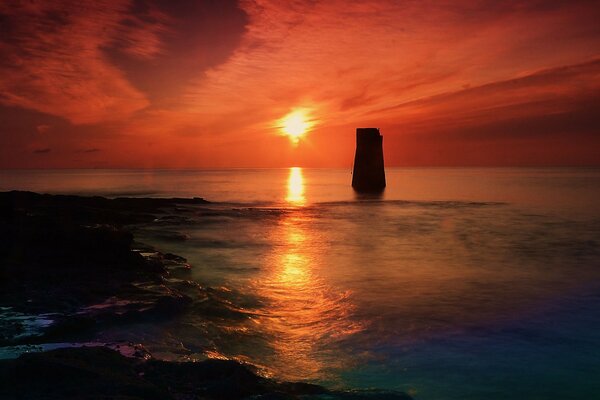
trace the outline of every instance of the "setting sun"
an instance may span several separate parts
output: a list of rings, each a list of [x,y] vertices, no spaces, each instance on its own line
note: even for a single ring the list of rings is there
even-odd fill
[[[314,124],[310,119],[308,110],[304,109],[295,109],[278,121],[277,127],[281,130],[282,134],[289,137],[290,141],[294,144],[298,144],[301,138],[305,136],[306,134]]]
[[[0,378],[0,399],[113,398],[126,391],[130,398],[298,398],[426,400],[600,398],[600,185],[600,0],[431,0],[292,0],[0,0]]]

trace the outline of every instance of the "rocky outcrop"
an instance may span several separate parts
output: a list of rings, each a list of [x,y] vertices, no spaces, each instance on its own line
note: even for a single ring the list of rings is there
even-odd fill
[[[0,361],[0,398],[7,399],[126,399],[130,400],[145,399],[297,399],[365,400],[370,399],[409,400],[408,396],[401,393],[383,392],[356,392],[330,391],[320,386],[304,383],[279,382],[258,376],[249,367],[233,361],[221,360],[209,360],[195,363],[189,362],[180,363],[124,357],[117,352],[103,347],[91,347],[54,350],[42,353],[25,354],[15,360]]]
[[[192,301],[189,295],[200,289],[192,282],[179,282],[176,288],[168,280],[172,270],[184,271],[190,268],[185,259],[171,254],[166,255],[134,242],[133,236],[122,224],[153,219],[162,209],[182,203],[205,203],[201,199],[189,201],[185,199],[114,199],[42,195],[26,192],[0,193],[0,308],[11,315],[0,323],[0,345],[39,342],[47,340],[85,340],[85,333],[110,324],[174,316]],[[31,337],[24,331],[36,315],[45,315],[53,321]]]

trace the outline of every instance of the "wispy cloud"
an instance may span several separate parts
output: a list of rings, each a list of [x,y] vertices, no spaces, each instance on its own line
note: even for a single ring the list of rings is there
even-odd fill
[[[434,133],[438,130],[453,127],[459,129],[474,125],[492,125],[501,121],[534,118],[550,118],[557,115],[567,115],[580,109],[587,109],[596,104],[600,90],[600,58],[582,63],[541,70],[524,76],[503,80],[401,103],[385,108],[371,111],[373,115],[396,118],[407,128],[416,131],[427,127],[426,133]],[[579,125],[576,120],[571,123],[575,130],[585,129],[585,125],[595,129],[597,124]],[[480,135],[490,135],[498,129],[487,128]],[[548,131],[546,126],[543,131],[533,130],[528,133],[538,135]],[[519,134],[528,135],[527,131]]]
[[[210,121],[228,119],[230,115],[245,112],[255,116],[253,123],[264,129],[267,121],[280,116],[293,106],[314,106],[323,125],[334,125],[339,121],[362,121],[365,116],[400,103],[456,91],[466,86],[479,86],[508,79],[540,69],[583,61],[597,55],[600,36],[592,34],[594,14],[599,13],[592,3],[584,4],[557,3],[553,6],[536,2],[506,2],[499,5],[494,2],[455,2],[451,3],[378,1],[349,3],[340,1],[316,2],[300,1],[283,3],[276,1],[261,0],[241,2],[250,20],[242,45],[226,63],[210,70],[188,92],[184,109]],[[546,42],[554,40],[563,44],[550,50]]]
[[[129,52],[147,55],[156,51],[158,39],[147,26],[125,27],[121,24],[129,2],[118,1],[99,1],[83,3],[76,1],[30,2],[7,2],[0,4],[0,13],[3,17],[3,39],[0,43],[0,89],[2,93],[1,103],[15,105],[65,117],[75,123],[92,123],[100,121],[123,118],[147,106],[148,102],[143,95],[130,84],[119,69],[108,63],[101,49],[116,40],[127,41],[127,48]]]
[[[552,134],[557,143],[576,136],[580,142],[568,142],[583,152],[594,143],[591,138],[598,124],[589,111],[597,101],[600,39],[600,9],[595,1],[414,1],[376,0],[353,2],[338,0],[319,1],[233,0],[210,2],[151,0],[106,0],[90,3],[63,0],[54,2],[18,2],[0,5],[1,30],[0,47],[0,104],[38,111],[37,126],[23,120],[2,134],[14,136],[5,142],[23,146],[30,155],[33,146],[59,148],[72,154],[82,149],[99,149],[109,165],[174,166],[243,165],[284,165],[291,158],[306,165],[345,164],[351,157],[352,127],[369,125],[384,126],[392,161],[400,163],[416,137],[448,147],[438,153],[439,160],[455,163],[470,159],[469,144],[489,141],[542,140]],[[309,109],[317,124],[305,143],[292,153],[287,142],[278,137],[273,124],[295,107]],[[23,132],[37,132],[35,139],[22,138]],[[40,115],[61,117],[61,124]],[[461,145],[449,145],[450,138]],[[58,147],[59,140],[69,145]]]

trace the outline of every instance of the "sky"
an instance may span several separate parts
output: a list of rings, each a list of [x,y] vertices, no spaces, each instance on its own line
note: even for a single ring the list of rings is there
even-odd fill
[[[8,0],[0,3],[0,168],[200,168],[223,167],[350,167],[353,159],[356,127],[381,128],[386,166],[600,166],[600,3],[596,1],[511,1],[479,0],[462,1],[340,0],[168,0],[24,1]],[[301,115],[308,131],[298,138],[287,137],[281,127],[287,115]]]

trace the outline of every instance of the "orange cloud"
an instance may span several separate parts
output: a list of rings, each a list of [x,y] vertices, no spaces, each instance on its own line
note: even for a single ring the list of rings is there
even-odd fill
[[[51,2],[36,2],[4,3],[0,8],[0,13],[6,15],[9,40],[1,41],[0,52],[5,60],[0,66],[0,78],[1,102],[64,117],[77,124],[90,123],[123,118],[149,105],[144,95],[133,87],[125,78],[121,70],[110,64],[103,55],[102,47],[115,40],[128,40],[128,50],[135,53],[150,54],[156,51],[156,37],[144,27],[143,35],[136,33],[143,31],[131,28],[124,32],[120,23],[128,6],[128,1],[98,1],[84,5],[76,1],[55,1]],[[123,33],[127,39],[118,39]]]
[[[600,10],[593,1],[565,2],[513,1],[400,2],[392,0],[349,2],[340,0],[320,1],[233,0],[211,3],[124,0],[99,2],[84,7],[75,2],[24,3],[19,7],[0,6],[0,13],[8,16],[6,40],[0,40],[0,52],[7,61],[0,63],[0,104],[38,111],[36,125],[52,125],[38,145],[53,149],[43,160],[50,165],[91,166],[80,151],[67,161],[59,149],[103,148],[101,153],[87,155],[101,158],[108,166],[223,166],[346,165],[351,161],[354,127],[372,125],[384,128],[387,161],[397,165],[416,164],[454,165],[479,163],[514,164],[500,149],[521,143],[519,163],[530,155],[533,163],[570,163],[597,146],[598,120],[589,113],[599,87]],[[298,107],[310,109],[317,126],[296,149],[279,137],[275,122]],[[27,121],[12,121],[11,144],[26,147],[27,140],[13,138],[28,129]],[[46,116],[57,116],[67,121],[62,134]],[[551,141],[547,151],[538,150]]]

